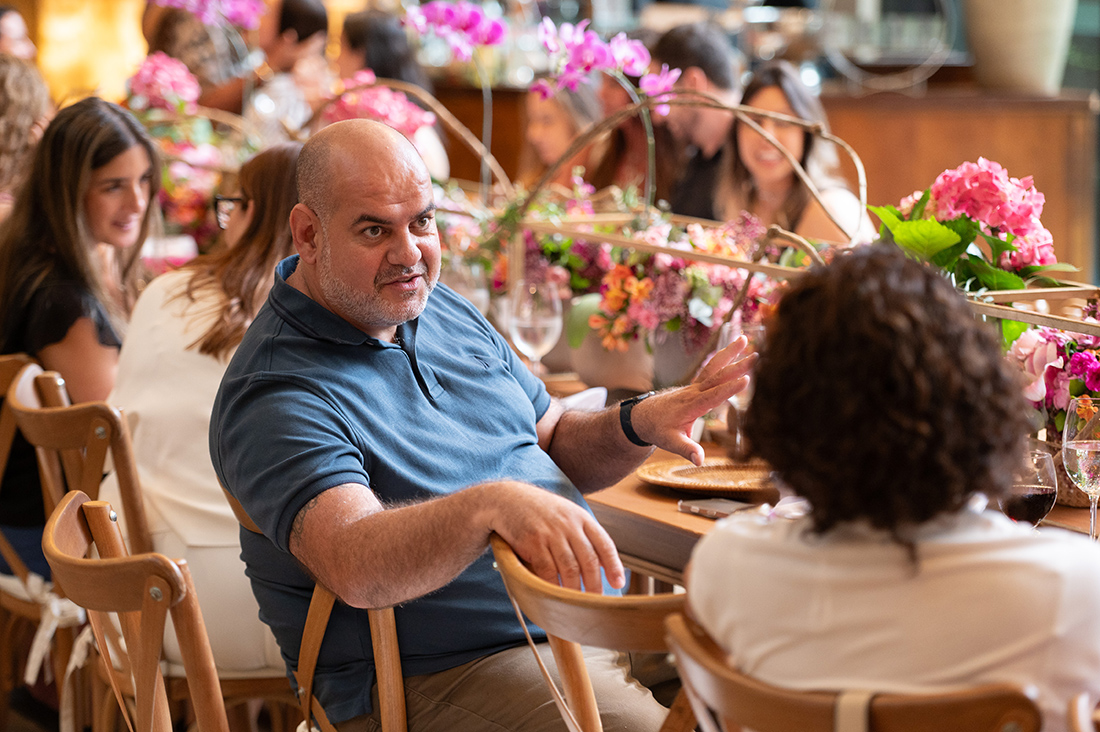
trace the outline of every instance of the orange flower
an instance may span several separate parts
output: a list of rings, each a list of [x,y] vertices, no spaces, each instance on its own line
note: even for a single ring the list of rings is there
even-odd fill
[[[1081,418],[1088,420],[1092,419],[1100,410],[1093,402],[1091,397],[1087,395],[1078,396],[1076,414]]]

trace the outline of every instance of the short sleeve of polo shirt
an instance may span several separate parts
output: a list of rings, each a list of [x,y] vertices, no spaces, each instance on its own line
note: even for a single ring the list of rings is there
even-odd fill
[[[222,409],[217,461],[223,482],[234,487],[234,494],[260,528],[280,549],[287,551],[292,522],[300,509],[310,500],[325,490],[348,483],[370,486],[356,432],[339,406],[293,378],[262,375],[251,378]]]

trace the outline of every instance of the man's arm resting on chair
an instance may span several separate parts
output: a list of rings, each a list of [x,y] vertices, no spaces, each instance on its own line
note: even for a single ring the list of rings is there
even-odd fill
[[[292,554],[322,583],[348,604],[357,607],[384,607],[412,600],[447,584],[486,550],[490,533],[499,533],[541,578],[579,589],[581,581],[593,592],[602,591],[599,570],[602,565],[612,586],[621,587],[626,580],[612,540],[588,513],[572,502],[534,486],[513,481],[483,483],[442,498],[393,508],[386,508],[366,485],[346,484],[325,491],[306,503],[294,520],[289,543]]]

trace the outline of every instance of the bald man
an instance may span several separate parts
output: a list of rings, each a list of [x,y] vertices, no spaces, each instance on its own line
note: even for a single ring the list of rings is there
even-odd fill
[[[242,551],[260,608],[293,667],[315,579],[331,589],[344,601],[334,610],[320,656],[315,690],[327,713],[342,731],[379,729],[370,639],[365,608],[395,606],[411,730],[563,730],[486,547],[490,533],[498,532],[543,578],[595,592],[624,584],[624,573],[611,539],[593,518],[581,493],[604,487],[628,473],[658,445],[699,461],[702,449],[683,434],[686,426],[742,388],[751,357],[736,361],[741,342],[716,356],[695,384],[592,414],[564,411],[474,307],[438,281],[441,257],[430,180],[422,160],[404,136],[379,123],[357,120],[333,124],[310,139],[298,159],[299,198],[289,220],[298,255],[279,263],[273,290],[230,363],[211,416],[211,454],[219,477],[264,533],[242,532]],[[665,712],[644,689],[628,678],[612,653],[590,649],[586,654],[607,730],[658,729]]]

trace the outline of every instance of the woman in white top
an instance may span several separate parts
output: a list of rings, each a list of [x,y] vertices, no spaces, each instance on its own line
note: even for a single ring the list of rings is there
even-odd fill
[[[273,676],[285,673],[284,663],[269,629],[261,621],[240,557],[239,527],[220,488],[208,454],[209,413],[226,366],[272,286],[275,263],[293,252],[287,220],[296,201],[295,172],[300,143],[286,143],[267,149],[246,162],[239,173],[239,194],[216,199],[217,222],[225,229],[226,250],[198,258],[177,271],[160,276],[144,290],[134,309],[126,344],[121,352],[117,380],[108,401],[123,409],[133,429],[134,451],[156,551],[189,561],[219,673],[236,672],[250,675],[270,669]],[[117,483],[110,477],[103,485],[101,497],[117,505]],[[165,634],[169,660],[179,661],[174,635]]]
[[[766,226],[775,224],[811,240],[848,243],[854,234],[857,244],[873,241],[875,232],[867,213],[837,173],[838,162],[835,147],[800,126],[759,116],[755,121],[775,137],[800,164],[819,191],[824,206],[815,200],[790,163],[775,146],[744,123],[735,120],[731,133],[732,139],[718,181],[715,208],[720,219],[733,219],[743,210],[751,212]],[[818,97],[803,84],[796,69],[787,61],[776,61],[762,66],[755,71],[743,94],[741,104],[821,124],[827,130],[826,114]],[[840,228],[826,215],[826,209],[838,220]]]
[[[1081,691],[1100,698],[1100,546],[1083,536],[1045,527],[1040,533],[983,506],[1011,489],[1013,468],[1022,461],[1028,425],[1021,387],[991,328],[975,319],[966,302],[938,272],[907,258],[893,245],[872,245],[839,257],[793,284],[770,322],[744,431],[757,453],[771,464],[789,487],[812,504],[807,517],[794,520],[743,514],[721,522],[697,545],[687,579],[689,609],[740,670],[765,682],[798,689],[857,689],[904,693],[937,692],[991,682],[1010,683],[1035,693],[1048,731],[1063,732],[1068,700]]]

